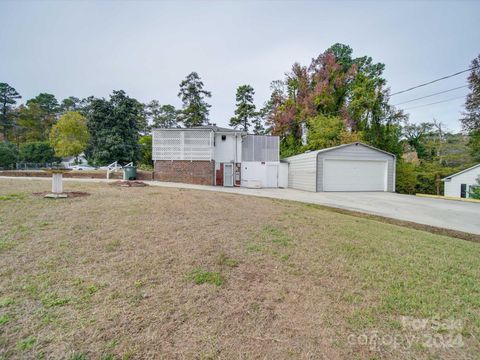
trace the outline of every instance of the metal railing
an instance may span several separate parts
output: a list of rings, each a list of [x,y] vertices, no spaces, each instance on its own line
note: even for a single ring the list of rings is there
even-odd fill
[[[122,166],[118,165],[118,161],[115,161],[107,166],[107,179],[111,178],[110,177],[110,174],[117,171],[118,170],[122,168]]]

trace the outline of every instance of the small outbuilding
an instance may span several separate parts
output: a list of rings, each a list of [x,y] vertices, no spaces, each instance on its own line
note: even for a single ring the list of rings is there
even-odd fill
[[[473,187],[479,186],[476,179],[480,179],[480,164],[471,167],[464,170],[451,175],[441,180],[444,182],[444,195],[452,197],[468,198],[470,197],[470,193],[473,189]]]
[[[288,187],[303,190],[316,192],[329,191],[366,191],[395,192],[395,169],[396,159],[395,155],[359,142],[347,144],[315,151],[311,151],[286,158],[282,160],[288,163]]]

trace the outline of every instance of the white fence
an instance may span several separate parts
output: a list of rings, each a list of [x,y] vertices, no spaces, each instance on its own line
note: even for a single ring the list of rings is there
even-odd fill
[[[205,160],[210,161],[213,157],[213,133],[210,131],[198,130],[177,130],[153,130],[152,149],[152,160]]]

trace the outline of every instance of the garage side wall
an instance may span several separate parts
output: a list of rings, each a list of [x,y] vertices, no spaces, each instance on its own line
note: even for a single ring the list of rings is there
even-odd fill
[[[319,152],[317,159],[317,174],[316,178],[317,184],[317,191],[324,191],[323,176],[323,159],[349,160],[380,160],[387,161],[387,192],[395,192],[395,157],[391,155],[381,152],[360,144],[357,145],[353,144],[352,145],[339,148],[324,152]]]
[[[291,188],[308,191],[317,191],[316,172],[317,174],[317,151],[289,157],[283,160],[289,164],[288,171],[288,187]]]

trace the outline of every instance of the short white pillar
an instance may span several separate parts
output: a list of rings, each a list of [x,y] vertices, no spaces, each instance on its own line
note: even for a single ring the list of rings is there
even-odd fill
[[[52,176],[52,193],[57,194],[59,194],[63,192],[62,175],[62,173],[53,173]]]

